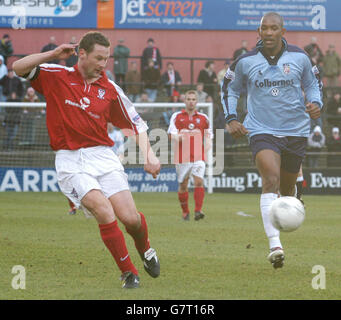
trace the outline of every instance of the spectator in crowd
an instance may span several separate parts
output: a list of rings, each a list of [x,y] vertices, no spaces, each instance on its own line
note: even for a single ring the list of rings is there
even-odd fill
[[[162,60],[160,50],[155,46],[153,38],[149,38],[147,42],[147,47],[143,50],[141,64],[141,74],[143,75],[145,69],[149,68],[149,61],[151,58],[154,62],[154,68],[161,70],[162,68]]]
[[[124,91],[126,90],[125,83],[125,77],[127,72],[128,66],[128,58],[130,55],[130,49],[124,45],[124,39],[119,39],[118,42],[117,46],[114,47],[113,55],[114,57],[114,69],[113,69],[115,77],[115,81]]]
[[[36,103],[40,101],[40,100],[36,93],[34,88],[30,87],[28,87],[25,95],[23,101],[24,102]],[[25,108],[23,109],[24,113],[27,113],[33,110],[36,111],[41,112],[39,113],[45,114],[45,109],[43,108],[33,108],[29,107],[31,108]]]
[[[23,119],[22,128],[24,133],[23,136],[25,140],[21,142],[21,145],[34,145],[36,141],[36,135],[37,121],[41,116],[45,114],[45,108],[27,107],[23,109],[24,114],[23,115]],[[26,91],[23,101],[24,102],[32,103],[36,103],[40,101],[40,100],[36,93],[34,88],[28,87]]]
[[[136,61],[131,61],[130,66],[131,66],[129,70],[127,71],[125,79],[126,81],[126,91],[129,98],[132,102],[136,102],[139,98],[139,96],[141,92],[141,75],[139,71],[138,70]]]
[[[6,97],[3,93],[3,84],[2,86],[1,81],[8,73],[8,71],[6,66],[4,62],[4,58],[1,54],[0,57],[0,102],[2,102],[6,101]],[[0,110],[1,112],[1,107]]]
[[[238,49],[234,51],[233,56],[233,60],[235,60],[240,56],[243,54],[247,53],[248,51],[248,42],[246,40],[242,40],[241,44],[241,48]]]
[[[184,93],[180,93],[179,102],[181,103],[185,103],[186,95]]]
[[[317,152],[321,152],[322,149],[325,145],[325,136],[322,132],[321,127],[317,126],[316,126],[313,131],[308,138],[307,147],[308,145],[308,151],[316,153]],[[313,168],[314,168],[318,167],[319,163],[319,155],[310,155],[308,158],[308,165]]]
[[[142,103],[147,103],[151,102],[147,93],[148,92],[143,91],[140,96],[138,100],[137,101],[137,102]],[[140,111],[139,109],[139,113],[141,113]]]
[[[323,58],[323,72],[324,76],[326,79],[326,85],[329,87],[337,87],[338,85],[338,78],[340,74],[341,68],[341,61],[340,56],[336,53],[334,44],[330,44],[328,49],[324,57]]]
[[[158,89],[158,85],[159,87],[161,77],[160,75],[160,71],[157,67],[156,69],[155,67],[153,59],[149,59],[148,68],[144,71],[142,79],[144,87],[144,89],[148,95],[150,102],[155,102],[157,97]]]
[[[0,85],[4,86],[3,87],[3,93],[7,98],[7,99],[11,97],[12,92],[15,92],[18,99],[22,98],[24,92],[24,88],[20,78],[15,75],[14,70],[10,69],[8,71],[8,75],[5,75],[0,81]]]
[[[148,96],[147,92],[143,91],[139,96],[137,100],[135,101],[138,103],[149,103],[151,102]],[[140,107],[137,109],[139,114],[143,114],[148,112],[149,111],[148,108],[140,108]]]
[[[326,107],[327,121],[330,124],[336,126],[341,127],[341,95],[339,92],[335,92],[332,98],[330,98],[328,102]]]
[[[323,60],[323,55],[322,51],[318,45],[317,43],[317,39],[315,36],[311,37],[311,43],[304,47],[304,49],[307,53],[310,58],[311,62],[313,66],[316,65],[320,71],[321,74],[322,72],[321,63]]]
[[[332,130],[332,134],[327,140],[326,145],[329,153],[330,152],[341,152],[341,140],[340,136],[339,129],[338,127],[333,127]],[[327,163],[328,167],[341,167],[341,154],[337,155],[331,154],[327,156]]]
[[[50,38],[49,43],[44,46],[41,50],[41,52],[45,52],[53,50],[57,47],[56,40],[55,36],[50,36]],[[48,61],[48,63],[57,64],[61,63],[60,62],[59,58],[54,60]]]
[[[220,70],[217,75],[217,79],[219,88],[220,88],[221,83],[228,69],[230,64],[230,60],[226,60],[224,63],[224,65],[223,69]]]
[[[200,82],[196,84],[196,90],[198,98],[198,103],[200,103],[205,102],[208,95],[204,90],[204,84]]]
[[[4,63],[7,67],[7,60],[13,53],[13,48],[11,40],[9,35],[5,33],[0,41],[0,56],[1,54],[4,58]]]
[[[7,151],[13,150],[13,142],[17,134],[20,122],[21,122],[21,108],[19,107],[5,107],[5,116],[3,124],[5,128],[6,133],[6,137],[4,141],[3,148],[6,152]],[[7,102],[20,102],[20,100],[17,96],[15,91],[13,91],[10,96],[7,100]]]
[[[165,71],[162,75],[161,79],[161,83],[165,86],[167,93],[168,98],[173,96],[173,90],[178,91],[178,86],[181,85],[182,80],[180,75],[179,72],[174,69],[174,65],[172,62],[168,62],[167,65],[167,71]]]
[[[205,65],[205,69],[202,69],[199,74],[197,81],[197,83],[202,82],[204,85],[204,91],[209,95],[215,99],[216,95],[217,76],[214,70],[215,69],[215,65],[214,61],[207,61]]]
[[[75,55],[72,55],[65,60],[65,65],[68,67],[73,67],[78,61],[78,55],[74,54]],[[70,44],[75,44],[77,43],[76,38],[75,36],[72,36],[70,42]]]

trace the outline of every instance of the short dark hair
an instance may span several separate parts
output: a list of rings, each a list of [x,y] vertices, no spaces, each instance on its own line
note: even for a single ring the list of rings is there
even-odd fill
[[[274,17],[276,17],[279,21],[281,28],[283,28],[284,24],[284,20],[282,16],[276,12],[268,12],[264,14],[262,18],[263,21],[263,18],[271,16]]]
[[[97,44],[106,47],[110,47],[110,42],[108,38],[101,33],[99,32],[89,32],[84,35],[80,41],[79,45],[79,49],[83,49],[88,53],[92,52],[94,48],[95,44]]]
[[[212,60],[210,60],[205,63],[205,68],[207,68],[212,64],[214,64],[214,61]]]

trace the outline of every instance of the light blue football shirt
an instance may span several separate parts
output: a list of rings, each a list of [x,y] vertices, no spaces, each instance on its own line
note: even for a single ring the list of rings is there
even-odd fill
[[[310,132],[310,119],[309,114],[305,112],[305,101],[318,103],[322,109],[321,84],[318,80],[318,69],[312,66],[309,58],[303,50],[295,46],[289,45],[283,37],[283,50],[275,57],[266,57],[262,52],[263,42],[259,41],[255,49],[243,55],[234,62],[227,71],[222,84],[221,98],[227,123],[237,119],[237,102],[243,87],[247,87],[247,114],[243,123],[251,136],[258,134],[269,134],[283,136],[295,136],[308,137]]]

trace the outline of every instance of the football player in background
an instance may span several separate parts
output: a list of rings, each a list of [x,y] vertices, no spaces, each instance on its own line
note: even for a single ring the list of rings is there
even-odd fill
[[[260,37],[255,49],[239,57],[229,68],[222,83],[222,92],[221,96],[226,120],[233,138],[239,138],[245,135],[249,135],[249,141],[255,162],[262,179],[262,193],[260,199],[260,207],[265,231],[269,241],[270,252],[267,258],[274,268],[282,268],[284,261],[284,251],[280,239],[280,232],[270,223],[269,212],[272,202],[278,197],[278,193],[284,196],[294,196],[296,180],[305,152],[310,129],[310,120],[319,118],[322,105],[321,95],[317,75],[318,71],[316,67],[312,67],[310,60],[306,53],[298,47],[288,44],[284,38],[285,31],[283,18],[275,12],[269,12],[262,17],[258,33]],[[247,83],[248,105],[248,112],[242,125],[237,119],[236,108],[238,99],[244,83]],[[302,87],[307,101],[305,105]]]
[[[179,186],[178,191],[178,197],[182,210],[182,216],[185,221],[190,220],[190,211],[188,205],[188,185],[191,175],[194,181],[194,192],[195,210],[194,219],[197,221],[204,218],[205,214],[202,212],[202,208],[205,194],[204,181],[206,154],[212,145],[212,138],[213,136],[211,126],[208,117],[204,113],[198,112],[196,108],[198,99],[196,91],[187,91],[185,95],[185,109],[179,112],[175,112],[171,118],[168,133],[175,145],[174,164],[175,162]]]

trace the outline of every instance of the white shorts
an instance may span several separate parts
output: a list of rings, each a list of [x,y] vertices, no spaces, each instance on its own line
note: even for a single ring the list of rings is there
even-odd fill
[[[110,147],[102,146],[96,146],[98,147],[83,148],[76,150],[60,150],[56,152],[55,166],[56,168],[58,183],[61,190],[64,194],[67,197],[75,204],[77,208],[82,208],[86,216],[90,213],[81,206],[81,200],[89,191],[94,189],[101,190],[107,199],[114,194],[124,190],[129,190],[128,180],[121,162]]]
[[[202,179],[204,178],[206,165],[204,161],[196,161],[196,162],[177,164],[176,165],[176,171],[179,183],[182,183],[185,179],[191,175],[193,175]]]

